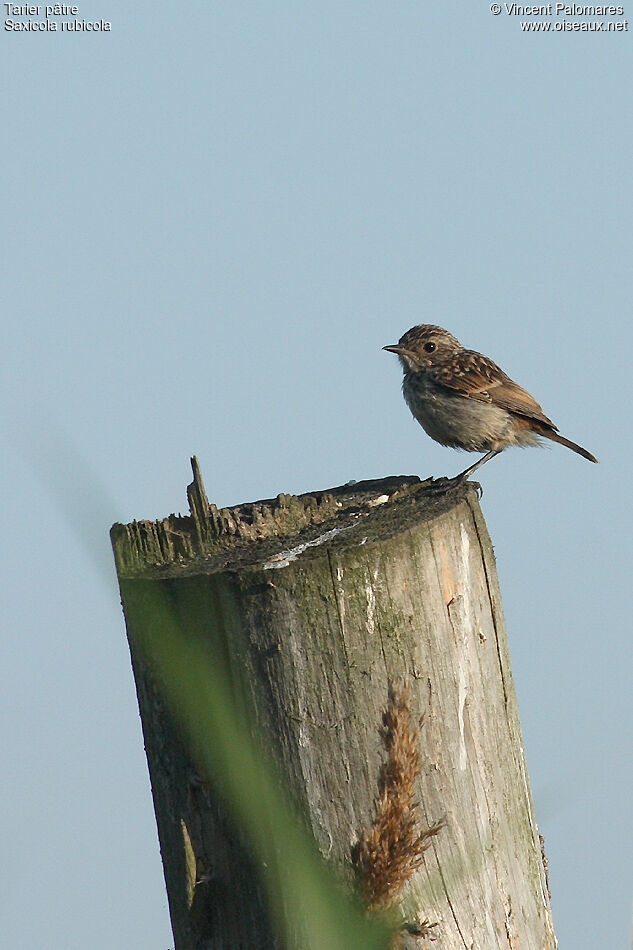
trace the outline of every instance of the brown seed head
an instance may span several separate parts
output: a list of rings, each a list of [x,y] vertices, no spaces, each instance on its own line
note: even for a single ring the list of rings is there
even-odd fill
[[[386,756],[379,773],[374,819],[371,827],[362,832],[353,850],[353,858],[361,891],[370,910],[384,910],[395,904],[405,886],[422,863],[424,854],[445,823],[443,819],[428,827],[423,821],[421,808],[416,798],[416,786],[423,768],[418,745],[419,723],[412,716],[410,706],[410,680],[405,678],[390,683],[387,708],[384,713],[381,734]]]

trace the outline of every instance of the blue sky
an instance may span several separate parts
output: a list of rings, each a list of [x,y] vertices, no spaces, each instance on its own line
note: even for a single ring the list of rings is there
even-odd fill
[[[141,3],[81,3],[79,18],[112,21],[111,33],[2,34],[4,371],[2,375],[5,625],[0,664],[0,704],[5,740],[0,838],[11,871],[0,902],[7,947],[130,947],[166,950],[172,942],[134,688],[109,549],[109,524],[185,510],[190,454],[199,456],[209,497],[220,506],[391,474],[455,474],[467,460],[429,441],[402,402],[397,360],[380,350],[417,322],[438,323],[491,357],[536,397],[564,434],[599,456],[599,468],[558,446],[538,451],[509,451],[481,470],[482,506],[495,545],[537,819],[547,843],[555,925],[562,947],[628,946],[633,886],[631,719],[630,543],[631,243],[631,33],[522,33],[519,16],[491,15],[488,3],[202,4],[163,7]]]

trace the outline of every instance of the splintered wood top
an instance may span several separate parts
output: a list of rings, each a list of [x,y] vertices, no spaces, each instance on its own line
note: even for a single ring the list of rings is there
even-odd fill
[[[475,499],[477,490],[473,484],[465,483],[446,492],[441,490],[441,484],[430,479],[422,481],[416,476],[396,476],[350,483],[335,488],[298,495],[281,494],[277,497],[220,509],[208,502],[196,457],[191,460],[194,478],[187,490],[190,512],[187,516],[173,514],[156,521],[135,521],[128,525],[116,524],[110,529],[118,576],[178,576],[246,568],[273,569],[282,567],[299,557],[303,559],[322,556],[326,551],[386,539],[419,523],[434,520],[468,498]]]

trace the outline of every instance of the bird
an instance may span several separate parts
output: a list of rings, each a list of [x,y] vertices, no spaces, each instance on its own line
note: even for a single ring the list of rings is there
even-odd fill
[[[538,445],[543,437],[565,446],[591,462],[598,463],[598,459],[583,447],[562,436],[532,395],[516,383],[491,359],[474,350],[467,349],[448,331],[438,326],[423,324],[410,328],[396,344],[382,347],[398,356],[404,373],[402,388],[405,401],[414,417],[431,438],[443,445],[466,451],[486,453],[479,460],[449,481],[461,482],[508,447]]]

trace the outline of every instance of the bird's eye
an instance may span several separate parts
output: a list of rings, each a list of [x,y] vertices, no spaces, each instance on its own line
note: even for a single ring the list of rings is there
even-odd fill
[[[436,344],[433,342],[427,342],[424,346],[424,350],[428,353],[433,353],[436,349]]]

